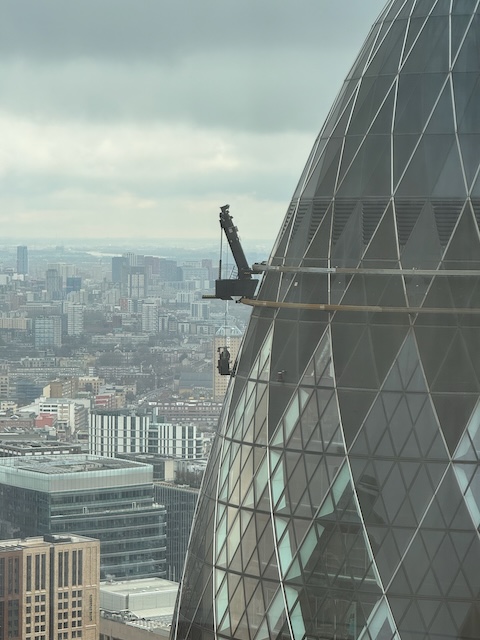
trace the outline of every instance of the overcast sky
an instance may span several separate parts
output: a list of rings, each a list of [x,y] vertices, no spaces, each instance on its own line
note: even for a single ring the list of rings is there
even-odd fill
[[[243,239],[274,239],[313,142],[352,62],[386,0],[80,0],[0,0],[0,221],[3,238],[186,238],[217,237],[219,206],[228,202]]]

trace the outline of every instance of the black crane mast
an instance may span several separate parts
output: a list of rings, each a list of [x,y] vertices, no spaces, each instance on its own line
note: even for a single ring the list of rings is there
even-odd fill
[[[238,231],[229,212],[229,205],[223,205],[221,208],[219,219],[221,227],[226,236],[236,264],[237,270],[237,278],[222,279],[222,262],[220,257],[219,268],[219,277],[215,282],[215,297],[224,300],[230,300],[234,298],[251,298],[254,296],[258,281],[252,278],[252,270],[247,261],[238,235]]]

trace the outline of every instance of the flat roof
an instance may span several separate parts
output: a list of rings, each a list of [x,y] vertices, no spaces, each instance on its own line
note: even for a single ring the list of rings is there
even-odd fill
[[[132,468],[141,468],[146,466],[144,463],[116,458],[110,458],[93,456],[86,454],[64,454],[66,455],[27,457],[24,456],[0,459],[0,466],[11,467],[43,474],[73,474],[83,472],[117,470]]]
[[[143,579],[137,579],[111,582],[107,581],[99,583],[101,591],[114,594],[118,594],[126,596],[131,594],[146,593],[152,593],[164,591],[178,590],[179,583],[160,578],[147,578]]]
[[[0,540],[0,552],[20,550],[31,548],[37,548],[42,546],[49,547],[53,544],[78,543],[89,542],[97,542],[97,540],[93,538],[77,535],[70,534],[66,535],[35,536],[21,539],[18,538],[6,540]]]

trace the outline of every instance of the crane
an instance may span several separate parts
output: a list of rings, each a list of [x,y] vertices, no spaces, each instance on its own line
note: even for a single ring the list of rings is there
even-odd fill
[[[225,300],[231,300],[235,297],[240,298],[253,298],[257,285],[257,280],[252,278],[252,270],[247,261],[238,234],[238,228],[233,224],[233,219],[229,212],[229,204],[220,207],[219,221],[221,228],[225,234],[237,267],[237,278],[222,279],[222,262],[220,256],[219,267],[219,277],[215,282],[215,294],[214,298]]]

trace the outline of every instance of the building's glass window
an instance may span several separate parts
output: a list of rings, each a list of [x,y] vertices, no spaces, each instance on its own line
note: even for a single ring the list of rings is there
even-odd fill
[[[32,585],[32,556],[28,555],[26,559],[26,591],[31,591]]]
[[[58,584],[56,585],[59,587],[63,587],[63,552],[60,552],[58,555],[57,579]],[[61,594],[59,594],[59,598],[62,598]]]
[[[39,590],[40,588],[40,555],[36,553],[35,558],[35,590]],[[35,600],[35,601],[39,601],[37,596],[36,595]]]

